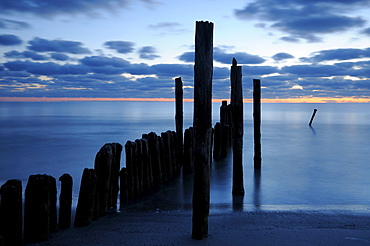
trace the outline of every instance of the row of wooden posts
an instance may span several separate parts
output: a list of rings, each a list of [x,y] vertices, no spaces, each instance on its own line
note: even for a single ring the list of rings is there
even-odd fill
[[[126,156],[126,167],[120,167],[121,154],[123,147],[120,143],[109,143],[101,147],[95,158],[94,168],[85,168],[83,172],[74,222],[74,227],[88,226],[93,221],[104,216],[111,210],[117,210],[117,200],[119,195],[121,205],[131,203],[154,190],[158,190],[161,184],[165,184],[171,181],[182,172],[186,175],[192,173],[194,169],[193,148],[194,137],[193,126],[184,131],[184,143],[179,142],[178,135],[173,131],[162,132],[159,137],[154,131],[143,135],[141,139],[133,141],[127,141],[124,147]],[[33,243],[47,240],[50,232],[55,232],[59,229],[69,228],[71,224],[73,178],[68,174],[63,174],[59,179],[61,186],[59,201],[59,217],[57,213],[57,182],[54,177],[45,174],[29,175],[29,177],[25,191],[24,220],[24,233],[22,229],[22,181],[14,179],[7,181],[1,188],[1,196],[0,219],[1,223],[0,240],[0,245],[22,245],[22,243]],[[213,159],[218,160],[227,157],[227,152],[232,140],[230,133],[231,118],[230,105],[227,105],[227,101],[223,101],[220,110],[221,114],[220,119],[222,123],[216,123],[214,130],[214,144]]]
[[[111,210],[117,210],[117,201],[119,194],[121,204],[130,203],[158,188],[162,184],[168,183],[182,171],[185,174],[194,173],[192,227],[192,238],[201,239],[208,237],[208,221],[210,202],[210,168],[213,146],[213,159],[218,160],[226,157],[228,148],[232,145],[233,153],[232,195],[244,195],[242,150],[243,146],[243,106],[241,66],[237,66],[237,61],[233,58],[230,77],[231,83],[231,102],[223,101],[220,110],[220,121],[212,128],[211,111],[212,106],[213,40],[213,22],[197,22],[195,40],[194,93],[194,107],[193,126],[183,131],[183,95],[181,78],[175,78],[176,110],[176,132],[172,131],[162,132],[160,136],[153,132],[143,134],[141,139],[127,142],[124,147],[126,154],[126,167],[120,169],[120,162],[123,146],[118,143],[105,144],[98,152],[95,159],[94,168],[85,168],[83,172],[74,223],[75,226],[85,226],[105,215]],[[66,173],[60,177],[61,185],[59,212],[59,220],[57,224],[57,199],[56,180],[52,175],[30,175],[25,191],[24,226],[24,232],[22,232],[22,184],[20,180],[9,180],[1,187],[0,226],[0,246],[7,245],[18,245],[46,240],[51,232],[57,231],[58,228],[69,228],[71,223],[72,193],[72,177]],[[254,144],[255,148],[254,165],[255,169],[261,169],[260,116],[260,79],[253,80],[254,88]]]

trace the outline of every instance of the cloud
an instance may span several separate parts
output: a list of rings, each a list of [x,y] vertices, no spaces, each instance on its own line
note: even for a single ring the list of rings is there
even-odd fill
[[[49,58],[43,55],[41,55],[37,53],[32,51],[28,51],[20,52],[14,50],[12,51],[6,52],[4,55],[4,57],[9,58],[17,58],[15,59],[22,58],[29,58],[33,60],[44,61],[44,60],[48,60]]]
[[[261,57],[256,55],[252,55],[245,52],[242,52],[228,53],[223,49],[216,47],[214,47],[213,56],[214,61],[216,61],[225,64],[231,64],[234,57],[237,60],[238,64],[260,64],[266,61],[265,60],[265,59]],[[179,60],[186,62],[194,62],[194,56],[195,52],[191,51],[192,52],[186,52],[179,56],[178,57]]]
[[[87,54],[91,53],[87,48],[83,48],[81,42],[62,40],[48,40],[37,37],[27,43],[30,44],[26,47],[30,50],[40,52],[58,52],[76,54]]]
[[[93,0],[95,1],[87,0],[59,1],[30,0],[2,0],[0,3],[0,14],[26,13],[30,13],[39,16],[47,18],[53,17],[59,15],[68,15],[83,14],[92,16],[96,16],[99,10],[103,10],[114,11],[118,9],[126,8],[129,4],[130,0]]]
[[[138,52],[140,54],[140,58],[149,60],[153,60],[160,57],[160,56],[155,53],[157,52],[155,48],[151,46],[144,46],[146,47],[142,47]]]
[[[364,34],[370,36],[370,27],[365,29],[361,32]]]
[[[119,53],[125,54],[130,53],[134,50],[135,43],[127,41],[107,41],[109,42],[105,42],[104,45],[105,46],[110,49],[116,50]]]
[[[161,35],[168,34],[177,34],[182,32],[186,32],[189,31],[184,28],[183,28],[182,24],[181,24],[177,22],[158,22],[160,23],[148,25],[149,28],[155,30],[156,32],[160,31],[161,33]]]
[[[5,29],[11,29],[18,30],[29,29],[31,27],[28,23],[19,21],[16,21],[8,19],[0,18],[0,28]]]
[[[363,17],[354,17],[350,15],[354,10],[368,8],[370,4],[370,0],[356,0],[352,1],[336,0],[316,0],[312,1],[296,0],[273,1],[269,0],[256,0],[242,9],[236,9],[234,13],[236,17],[242,20],[256,19],[271,23],[270,27],[290,35],[280,39],[290,42],[296,42],[303,40],[310,42],[317,42],[321,41],[321,35],[324,34],[346,31],[355,28],[360,28],[366,23]]]
[[[125,60],[121,58],[116,57],[112,57],[96,56],[92,56],[88,57],[85,57],[81,59],[80,60],[81,63],[87,66],[94,67],[109,66],[121,68],[130,66],[130,62]]]
[[[69,56],[63,53],[53,52],[55,53],[51,53],[50,57],[51,55],[51,59],[52,58],[55,60],[61,61],[65,61],[69,60]]]
[[[360,49],[348,48],[344,48],[346,49],[340,49],[324,50],[316,52],[312,54],[313,56],[306,58],[300,58],[300,60],[304,62],[308,62],[317,63],[325,61],[337,60],[341,61],[342,60],[346,60],[362,58],[370,58],[370,48]]]
[[[22,44],[22,41],[18,36],[10,34],[4,34],[0,35],[0,45],[7,46],[11,46],[18,45]]]
[[[280,61],[288,59],[290,59],[294,58],[294,56],[290,54],[282,52],[283,53],[278,53],[272,56],[272,58],[276,61]]]

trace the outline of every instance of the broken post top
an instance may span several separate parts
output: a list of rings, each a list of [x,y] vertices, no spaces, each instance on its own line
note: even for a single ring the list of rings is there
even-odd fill
[[[232,66],[237,66],[237,61],[234,57],[232,61]]]

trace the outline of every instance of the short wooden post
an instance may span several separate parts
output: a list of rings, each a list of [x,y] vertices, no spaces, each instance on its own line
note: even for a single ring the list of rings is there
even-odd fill
[[[237,62],[235,58],[233,58],[230,77],[231,81],[231,102],[233,121],[233,178],[232,195],[244,195],[243,172],[243,128],[244,124],[243,111],[243,106],[242,83],[242,66],[237,66]]]
[[[222,127],[220,122],[218,122],[215,124],[214,131],[214,142],[213,155],[213,159],[217,161],[221,159],[221,151],[222,147],[221,146],[225,143],[222,143]]]
[[[59,200],[60,205],[59,210],[59,220],[58,227],[62,229],[69,228],[71,224],[71,219],[72,201],[73,179],[71,175],[67,174],[63,174],[63,175],[59,177],[59,181],[61,181],[61,190]]]
[[[261,123],[261,87],[260,80],[258,79],[253,79],[253,108],[254,130],[254,168],[257,169],[261,169],[262,160],[261,153],[261,133],[260,129]]]
[[[120,207],[121,205],[121,208],[124,203],[128,203],[129,199],[128,200],[128,195],[127,178],[127,168],[123,167],[120,171]]]
[[[150,161],[149,156],[148,143],[147,139],[142,138],[141,140],[140,138],[142,150],[142,160],[143,166],[142,164],[143,170],[143,191],[146,192],[150,189],[151,185],[150,184],[150,180],[149,161]]]
[[[317,110],[318,109],[314,109],[314,111],[310,120],[309,125],[310,127],[312,123],[316,114]]]
[[[56,232],[58,227],[57,220],[57,207],[56,209],[57,201],[57,193],[56,180],[54,177],[50,176],[49,177],[50,181],[50,185],[49,192],[50,192],[49,197],[50,209],[49,207],[50,212],[49,221],[49,232]]]
[[[159,140],[157,134],[154,132],[150,132],[148,135],[148,143],[149,147],[150,159],[152,170],[153,182],[153,186],[156,187],[160,184],[162,183],[161,158],[160,160],[160,149]]]
[[[135,194],[134,190],[135,184],[134,185],[135,180],[134,171],[134,143],[130,142],[132,141],[127,141],[125,145],[126,161],[127,181],[127,192],[128,200],[130,201],[134,199]]]
[[[162,171],[164,174],[166,178],[165,181],[168,182],[172,179],[172,164],[171,153],[170,146],[171,148],[170,141],[170,137],[168,132],[162,132],[161,134],[162,144],[162,148],[163,158],[161,158],[162,161],[164,165],[164,169],[162,169]]]
[[[112,143],[111,146],[112,146],[113,154],[112,165],[111,169],[110,188],[108,204],[108,208],[116,210],[117,206],[117,202],[119,190],[119,175],[121,163],[121,155],[123,147],[120,143]]]
[[[25,191],[25,199],[24,222],[24,239],[25,243],[34,243],[38,242],[45,241],[49,238],[50,207],[50,177],[45,174],[38,174],[36,175],[30,175],[27,184]]]
[[[86,226],[90,224],[92,220],[94,208],[94,203],[96,199],[97,179],[96,173],[94,169],[85,168],[83,171],[80,188],[74,223],[76,227]]]
[[[137,172],[137,176],[138,192],[138,196],[142,195],[143,191],[143,163],[142,156],[142,144],[140,139],[136,139],[135,141],[136,147],[135,164]]]
[[[193,173],[194,166],[193,163],[193,129],[194,128],[190,127],[184,131],[184,153],[183,170],[183,174],[188,174]]]
[[[98,179],[96,194],[96,200],[94,206],[94,218],[92,219],[97,219],[106,215],[108,211],[108,205],[110,190],[112,168],[113,154],[112,144],[104,144],[96,155],[95,159],[94,168],[96,172]]]
[[[212,110],[212,85],[213,63],[213,23],[200,21],[196,22],[195,41],[195,54],[194,77],[194,115],[193,119],[194,135],[194,174],[193,197],[192,234],[192,238],[201,240],[208,237],[208,221],[210,205],[210,176],[212,124],[211,120]]]
[[[179,77],[175,79],[175,89],[176,107],[176,111],[175,115],[176,125],[177,145],[177,160],[178,164],[176,165],[182,166],[183,164],[183,84],[181,78],[182,77]]]
[[[0,209],[1,215],[0,217],[1,219],[0,225],[2,225],[4,240],[3,238],[4,245],[22,245],[22,184],[21,180],[15,179],[6,181],[7,182],[1,186],[1,211]]]

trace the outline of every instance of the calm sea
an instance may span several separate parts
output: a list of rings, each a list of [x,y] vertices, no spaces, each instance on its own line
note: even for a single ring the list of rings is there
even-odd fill
[[[247,207],[263,208],[294,207],[298,208],[306,206],[313,207],[360,208],[370,213],[370,104],[262,104],[262,171],[260,175],[254,174],[253,165],[253,135],[252,104],[244,104],[244,176],[245,196],[237,201]],[[7,180],[16,178],[22,180],[24,188],[29,175],[46,173],[57,178],[64,173],[70,173],[74,179],[74,202],[77,197],[82,171],[85,167],[93,168],[95,155],[103,144],[117,141],[123,145],[128,141],[140,138],[142,134],[154,131],[159,134],[165,130],[175,130],[174,113],[174,103],[166,102],[53,102],[31,103],[1,103],[0,105],[0,185]],[[231,156],[226,159],[212,164],[211,179],[211,206],[232,206],[235,201],[231,195]],[[191,191],[185,186],[174,184],[180,189],[173,193],[175,197],[164,198],[164,201],[174,199],[181,203],[191,203]],[[184,103],[184,129],[192,125],[192,103]],[[214,103],[213,122],[218,121],[220,103]],[[307,126],[314,108],[318,109],[312,127]],[[121,164],[125,165],[125,156],[123,152]]]

